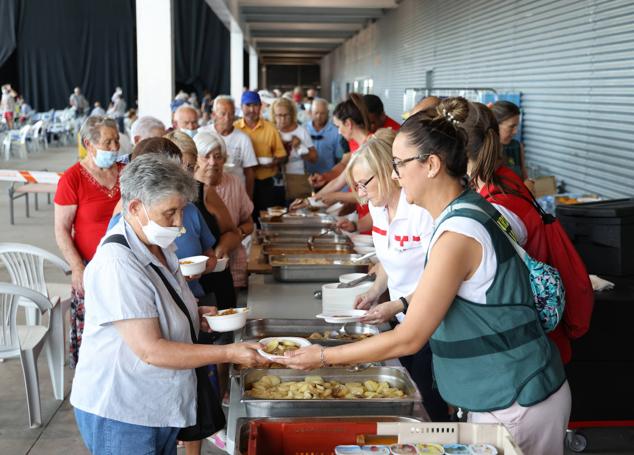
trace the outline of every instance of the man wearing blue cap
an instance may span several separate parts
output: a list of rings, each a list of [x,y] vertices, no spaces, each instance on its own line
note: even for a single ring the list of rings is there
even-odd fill
[[[256,91],[247,91],[242,94],[241,103],[243,118],[235,122],[234,126],[248,135],[251,139],[259,165],[255,167],[255,178],[253,195],[254,211],[254,218],[257,222],[259,212],[273,206],[284,204],[284,198],[274,190],[274,184],[273,177],[278,173],[279,165],[286,161],[287,155],[280,136],[275,126],[268,121],[261,118],[260,114],[262,105],[260,97]]]

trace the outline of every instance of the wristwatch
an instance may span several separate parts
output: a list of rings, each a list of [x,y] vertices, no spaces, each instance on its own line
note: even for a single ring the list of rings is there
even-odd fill
[[[406,298],[402,296],[398,298],[400,299],[403,305],[403,314],[406,314],[409,304]]]

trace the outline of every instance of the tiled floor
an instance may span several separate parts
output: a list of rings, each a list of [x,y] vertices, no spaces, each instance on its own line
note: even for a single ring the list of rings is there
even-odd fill
[[[38,362],[42,401],[43,423],[42,428],[28,429],[28,423],[23,378],[19,360],[13,359],[0,363],[0,455],[80,455],[88,453],[83,444],[74,421],[72,410],[67,398],[62,402],[54,400],[45,357],[43,354]],[[6,192],[8,184],[0,181],[0,214],[3,214],[0,223],[0,241],[11,241],[27,243],[39,246],[57,254],[53,231],[53,207],[42,203],[40,212],[32,210],[32,218],[26,219],[24,215],[24,200],[16,201],[16,226],[9,225],[8,206]],[[586,453],[607,455],[626,454],[634,454],[634,431],[630,429],[595,429],[585,430],[589,443]],[[71,148],[52,148],[47,151],[30,156],[28,161],[0,161],[0,168],[8,169],[49,170],[63,170],[75,161],[75,151]],[[72,379],[72,370],[66,368],[65,389],[68,396]],[[49,279],[58,282],[69,281],[61,274],[52,270]],[[203,451],[206,454],[223,453],[206,445]],[[0,281],[7,281],[6,272],[0,267]]]

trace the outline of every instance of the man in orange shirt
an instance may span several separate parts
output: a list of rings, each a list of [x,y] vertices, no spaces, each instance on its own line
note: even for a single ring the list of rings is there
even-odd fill
[[[284,195],[275,191],[273,178],[279,171],[279,165],[286,161],[287,155],[277,128],[270,122],[260,117],[262,104],[260,97],[256,91],[247,91],[242,94],[241,103],[243,118],[235,122],[234,126],[245,133],[250,137],[259,164],[255,168],[255,178],[253,195],[254,211],[254,218],[256,222],[260,211],[276,205],[284,205]]]

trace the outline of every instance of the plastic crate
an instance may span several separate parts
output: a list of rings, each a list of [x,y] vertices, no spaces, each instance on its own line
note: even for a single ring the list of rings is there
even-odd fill
[[[500,455],[523,455],[521,449],[516,445],[507,429],[501,424],[442,423],[406,423],[378,422],[377,427],[377,435],[396,434],[400,443],[429,443],[450,444],[454,443],[471,444],[486,443],[496,447]]]
[[[437,443],[444,444],[459,443],[466,444],[487,443],[496,447],[500,455],[522,455],[522,452],[513,441],[510,434],[503,425],[495,424],[443,423],[426,423],[413,421],[385,421],[391,418],[381,417],[338,417],[334,418],[255,419],[251,421],[245,426],[248,430],[248,437],[240,444],[243,450],[235,453],[245,455],[334,455],[334,448],[339,445],[409,443]]]

